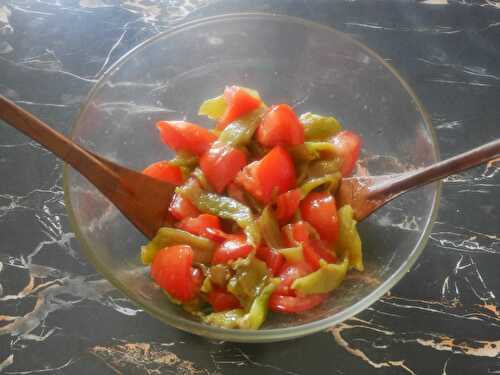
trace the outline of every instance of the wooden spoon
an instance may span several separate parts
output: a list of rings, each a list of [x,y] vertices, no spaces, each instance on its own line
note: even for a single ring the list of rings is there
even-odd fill
[[[453,157],[417,170],[405,173],[385,176],[367,177],[352,177],[342,179],[341,184],[337,193],[336,197],[339,207],[349,203],[352,206],[356,220],[361,221],[379,208],[395,198],[413,189],[440,179],[450,175],[473,167],[477,165],[488,161],[500,156],[500,139],[498,139]]]
[[[142,232],[149,238],[153,238],[157,231],[165,222],[168,213],[168,209],[174,190],[175,186],[149,177],[143,174],[118,165],[95,154],[78,145],[63,135],[57,132],[40,120],[4,97],[0,95],[0,118],[39,143],[72,166],[91,182]]]
[[[0,118],[44,146],[76,169],[91,182],[139,229],[149,238],[153,238],[159,228],[164,225],[175,186],[157,180],[118,165],[95,154],[76,144],[6,98],[0,96]],[[342,179],[337,195],[338,207],[348,203],[353,207],[356,220],[360,221],[394,198],[412,189],[434,181],[492,159],[500,154],[500,138],[475,149],[413,172],[387,176],[371,177],[354,177]]]

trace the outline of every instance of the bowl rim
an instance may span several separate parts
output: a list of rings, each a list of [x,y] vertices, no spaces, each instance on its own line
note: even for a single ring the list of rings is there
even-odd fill
[[[63,181],[64,199],[68,213],[70,224],[83,248],[84,253],[91,264],[116,288],[142,309],[163,322],[169,325],[188,332],[210,338],[236,342],[268,342],[279,341],[296,338],[317,332],[331,327],[344,321],[363,311],[377,301],[386,293],[409,271],[421,254],[425,247],[437,215],[442,185],[440,181],[434,183],[434,195],[430,214],[425,224],[424,229],[412,253],[399,268],[373,291],[362,299],[337,314],[312,322],[292,327],[282,328],[266,329],[251,331],[214,327],[176,315],[167,315],[160,309],[142,303],[135,298],[134,293],[129,291],[127,285],[114,277],[112,272],[94,256],[92,248],[80,230],[77,221],[69,195],[69,177],[70,167],[66,162],[63,171]],[[240,20],[248,21],[254,19],[300,24],[310,29],[319,29],[333,33],[351,43],[356,45],[381,64],[392,73],[406,91],[420,114],[431,137],[432,151],[435,156],[436,160],[440,160],[437,138],[429,116],[417,96],[408,84],[401,76],[399,72],[374,51],[354,38],[329,26],[306,19],[279,14],[258,12],[244,12],[240,13],[228,13],[215,16],[200,18],[179,24],[166,31],[154,35],[131,49],[121,57],[102,74],[86,96],[74,121],[69,134],[70,138],[75,140],[75,132],[87,107],[96,93],[112,74],[126,61],[145,47],[153,43],[160,38],[169,37],[194,27],[213,23]]]

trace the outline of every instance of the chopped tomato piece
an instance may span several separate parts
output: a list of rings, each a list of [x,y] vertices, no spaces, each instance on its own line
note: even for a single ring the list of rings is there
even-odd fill
[[[253,248],[246,241],[245,236],[233,236],[236,237],[225,241],[220,245],[216,249],[213,255],[212,264],[216,264],[227,263],[232,260],[239,258],[244,258],[251,252]]]
[[[195,124],[183,121],[159,121],[156,125],[160,132],[160,136],[163,142],[175,151],[184,151],[199,156],[206,152],[217,137],[207,129]]]
[[[306,262],[316,271],[320,266],[320,260],[323,259],[330,263],[334,263],[336,260],[336,256],[328,247],[326,243],[321,240],[313,238],[312,234],[314,230],[308,222],[304,221],[300,221],[295,223],[286,225],[282,229],[283,240],[286,246],[295,246],[302,245],[303,253]]]
[[[159,251],[154,258],[151,267],[151,276],[157,284],[174,298],[183,301],[191,300],[196,295],[196,271],[193,278],[192,266],[194,253],[190,246],[184,245],[178,245],[165,248]]]
[[[282,229],[283,238],[287,246],[296,246],[304,243],[309,241],[312,229],[309,223],[305,221],[298,221],[298,222],[284,226]]]
[[[192,289],[195,296],[198,294],[201,288],[204,278],[203,272],[198,268],[192,266],[191,271],[191,279]]]
[[[186,231],[196,235],[207,236],[207,229],[209,228],[220,229],[220,222],[218,217],[213,215],[207,214],[202,214],[196,217],[189,217],[185,218],[177,224],[178,228]]]
[[[298,313],[314,308],[322,302],[327,298],[327,294],[313,294],[305,296],[288,296],[276,294],[272,294],[269,301],[269,306],[270,310],[277,312],[286,313]]]
[[[265,115],[257,131],[257,139],[262,145],[270,147],[278,145],[298,145],[304,143],[304,128],[291,107],[285,104],[280,104],[271,107],[269,111]]]
[[[210,304],[215,312],[234,309],[240,307],[240,303],[238,299],[232,294],[223,289],[219,288],[214,288],[208,295],[208,300]]]
[[[227,188],[227,192],[228,196],[244,204],[246,204],[246,200],[245,198],[244,191],[240,186],[235,183],[230,183]]]
[[[169,183],[177,185],[182,184],[184,179],[181,170],[178,166],[174,165],[167,161],[160,161],[150,165],[142,171],[143,173],[153,178]]]
[[[326,241],[313,239],[310,241],[311,245],[317,254],[323,259],[329,263],[336,263],[337,259],[337,257],[335,253],[330,249],[328,245],[328,244],[324,242]]]
[[[273,293],[283,295],[295,295],[295,291],[291,289],[291,283],[298,278],[305,276],[313,271],[312,267],[306,262],[302,262],[292,263],[285,263],[282,267],[279,274],[281,281],[278,287]]]
[[[338,228],[339,228],[335,198],[328,192],[311,192],[300,204],[302,218],[311,224],[317,231],[322,239],[324,239],[330,242],[334,242],[338,236]]]
[[[350,131],[341,131],[333,137],[331,141],[334,146],[336,154],[342,158],[342,163],[341,172],[344,177],[349,175],[353,172],[356,162],[359,158],[361,146],[361,138],[357,134]]]
[[[273,276],[277,276],[282,267],[285,262],[284,256],[277,251],[268,247],[264,245],[262,245],[257,248],[256,254],[257,258],[265,262],[273,275]]]
[[[282,194],[277,197],[276,202],[276,217],[281,224],[288,222],[299,208],[300,204],[301,195],[299,189],[293,189]]]
[[[170,204],[169,211],[174,218],[178,220],[181,220],[188,217],[194,217],[200,214],[197,208],[193,205],[189,199],[183,197],[182,195],[175,193]]]
[[[200,166],[209,183],[213,186],[215,190],[219,193],[223,192],[227,185],[229,185],[246,164],[247,160],[246,155],[242,150],[226,145],[217,145],[217,146],[210,148],[211,149],[200,158]]]
[[[217,128],[222,130],[223,129],[238,118],[260,107],[261,103],[260,99],[253,96],[246,90],[238,86],[226,86],[224,93],[224,98],[227,104],[227,107],[223,115],[218,121]]]
[[[208,227],[210,228],[206,228],[205,234],[205,238],[206,237],[218,243],[221,243],[227,240],[233,239],[235,238],[239,238],[239,236],[231,234],[229,234],[220,229],[212,228]]]
[[[257,199],[263,203],[270,203],[275,194],[281,194],[295,187],[295,168],[292,159],[286,150],[281,146],[276,146],[259,161],[253,162],[243,169],[237,176],[236,181]]]
[[[307,242],[303,244],[303,252],[304,258],[307,262],[309,264],[313,267],[313,270],[316,270],[320,268],[320,259],[321,259],[320,255],[316,252],[314,248],[310,243],[311,242]]]

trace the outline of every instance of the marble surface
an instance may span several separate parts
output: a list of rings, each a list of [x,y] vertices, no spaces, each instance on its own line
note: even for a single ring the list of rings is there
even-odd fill
[[[289,342],[260,345],[248,345],[209,341],[163,325],[134,306],[101,277],[85,259],[68,223],[61,184],[62,163],[30,140],[5,125],[0,125],[0,373],[11,374],[250,374],[475,374],[500,374],[500,256],[500,160],[445,179],[438,218],[424,252],[410,273],[387,295],[360,315],[324,332]],[[397,68],[415,90],[431,116],[443,158],[500,136],[500,2],[491,0],[376,1],[372,0],[322,1],[112,0],[0,0],[0,92],[39,116],[58,130],[67,133],[82,101],[101,73],[129,49],[151,36],[188,19],[230,12],[255,10],[299,16],[336,27],[372,47]],[[401,230],[413,230],[411,222],[393,223]]]

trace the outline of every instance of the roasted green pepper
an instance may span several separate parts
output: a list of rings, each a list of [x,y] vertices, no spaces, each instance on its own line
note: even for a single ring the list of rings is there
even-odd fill
[[[227,107],[227,104],[223,94],[222,95],[206,100],[202,103],[198,111],[198,115],[205,115],[211,119],[216,120],[220,118],[224,113]],[[260,99],[259,93],[255,90],[247,88],[242,87],[243,89],[256,98]]]
[[[335,172],[335,173],[323,176],[324,177],[316,177],[308,179],[300,186],[301,195],[302,199],[306,197],[310,192],[317,188],[324,186],[325,190],[335,193],[339,185],[341,179],[341,175],[339,172]]]
[[[231,329],[238,328],[238,324],[240,320],[245,314],[244,310],[240,309],[233,309],[233,310],[218,312],[209,314],[203,317],[203,321],[208,324],[219,327]]]
[[[354,219],[352,207],[349,205],[345,205],[338,210],[339,232],[336,248],[336,252],[340,255],[348,258],[350,267],[362,272],[364,269],[362,253],[362,244],[356,227],[357,221]]]
[[[186,152],[177,152],[174,158],[169,161],[170,164],[176,165],[180,167],[184,167],[193,168],[198,164],[198,159],[197,157]]]
[[[310,161],[322,158],[331,158],[336,156],[334,147],[332,143],[328,142],[314,142],[308,141],[303,144],[287,148],[296,164],[297,163],[306,161]]]
[[[338,172],[339,172],[342,165],[342,160],[339,158],[332,158],[334,159],[319,160],[313,161],[309,163],[308,168],[308,177],[320,177]]]
[[[268,278],[268,271],[266,263],[258,259],[254,256],[251,255],[246,258],[237,260],[230,265],[234,270],[234,274],[228,282],[227,286],[227,290],[239,299],[240,303],[245,307],[249,306],[255,297],[259,294],[261,289],[265,285]]]
[[[234,147],[241,147],[249,144],[265,112],[265,107],[262,106],[249,114],[230,124],[223,130],[219,136],[219,141],[230,145]]]
[[[292,289],[296,290],[300,294],[310,294],[327,293],[337,288],[341,284],[345,277],[348,269],[349,263],[348,259],[344,258],[341,264],[330,264],[325,262],[324,260],[320,260],[320,268],[314,272],[295,280],[292,285]]]
[[[247,314],[246,314],[238,320],[238,327],[242,329],[255,330],[259,328],[263,323],[265,321],[268,309],[268,302],[271,295],[280,283],[279,279],[271,279],[269,283],[264,287],[261,290],[257,297],[253,301]]]
[[[266,317],[268,309],[267,305],[270,297],[273,292],[279,284],[279,279],[271,279],[269,283],[262,288],[257,296],[253,300],[246,314],[244,309],[235,309],[227,311],[212,313],[204,317],[203,321],[208,324],[224,328],[237,328],[249,330],[256,330],[262,325]]]
[[[234,199],[213,193],[206,193],[198,187],[193,184],[189,185],[183,185],[175,190],[190,200],[200,211],[214,215],[224,219],[234,220],[240,227],[244,229],[248,241],[256,248],[260,242],[260,234],[253,215],[251,209]]]
[[[198,181],[203,189],[210,191],[212,190],[212,188],[208,182],[206,178],[206,177],[201,169],[202,168],[196,167],[192,172],[192,176],[194,176]]]
[[[227,107],[227,105],[223,95],[214,98],[208,99],[203,102],[200,107],[198,111],[198,115],[205,115],[211,119],[215,120],[221,117],[224,113]]]
[[[318,141],[322,141],[327,140],[337,133],[342,130],[342,126],[337,120],[336,118],[327,116],[322,116],[308,112],[300,115],[300,121],[304,127],[304,134],[307,141],[313,140]]]
[[[304,259],[302,246],[298,246],[296,247],[295,247],[279,249],[279,252],[284,256],[287,261],[291,263],[295,263],[303,261]]]
[[[258,228],[260,231],[261,235],[267,246],[274,249],[282,248],[282,241],[280,229],[278,222],[275,216],[271,207],[267,206],[263,211],[261,215],[257,221]]]
[[[165,228],[160,228],[155,237],[146,245],[141,247],[141,259],[144,265],[149,264],[153,261],[154,257],[158,251],[166,247],[176,245],[190,245],[194,252],[194,260],[195,262],[207,264],[211,261],[213,252],[215,248],[215,243],[206,238],[194,235],[190,233],[179,229],[164,227]]]
[[[215,284],[220,287],[225,287],[226,284],[230,277],[230,272],[227,265],[223,264],[216,264],[218,265],[213,265],[209,268],[208,273],[208,275],[212,284]]]

